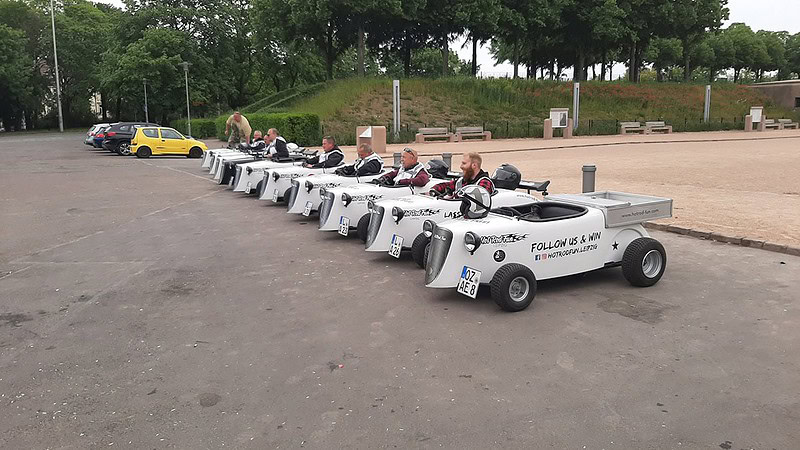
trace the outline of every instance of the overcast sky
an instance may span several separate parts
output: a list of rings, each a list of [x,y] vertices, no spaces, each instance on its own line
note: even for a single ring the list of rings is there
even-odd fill
[[[800,0],[728,0],[728,7],[730,11],[730,18],[723,26],[736,22],[744,22],[754,30],[787,31],[793,34],[800,32]],[[509,64],[494,65],[488,49],[488,44],[478,49],[478,62],[481,67],[481,73],[488,76],[499,76],[505,73],[513,73],[513,66]],[[471,45],[461,48],[464,42],[464,37],[451,43],[451,49],[457,51],[460,58],[469,61],[472,56]],[[624,70],[624,66],[617,64],[613,70],[615,78]],[[100,2],[107,3],[122,7],[122,2],[118,0],[99,0]]]

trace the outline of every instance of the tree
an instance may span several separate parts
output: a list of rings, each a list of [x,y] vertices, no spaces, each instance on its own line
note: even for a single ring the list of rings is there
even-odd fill
[[[786,62],[786,72],[789,74],[793,73],[800,77],[800,32],[787,38],[785,46],[786,50],[785,52]]]
[[[731,66],[734,70],[734,83],[738,82],[742,69],[755,67],[759,61],[763,61],[767,58],[766,49],[753,31],[746,25],[742,23],[735,23],[726,28],[723,32],[733,45],[734,52]]]
[[[664,81],[664,69],[677,65],[681,62],[683,55],[683,46],[681,41],[676,38],[655,38],[650,43],[644,55],[645,61],[652,63],[656,76],[657,81]]]
[[[19,129],[24,112],[27,97],[31,92],[28,83],[31,78],[31,68],[25,53],[25,36],[22,31],[13,29],[0,23],[0,98],[4,99],[0,104],[0,117],[7,128]]]
[[[684,80],[689,81],[691,72],[691,57],[693,48],[701,41],[706,32],[719,30],[721,23],[729,17],[729,11],[727,7],[727,0],[674,0],[665,4],[669,22],[670,34],[681,41],[683,49]]]

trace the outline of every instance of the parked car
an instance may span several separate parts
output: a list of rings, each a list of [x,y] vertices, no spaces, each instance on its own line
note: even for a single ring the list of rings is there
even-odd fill
[[[199,158],[203,157],[204,153],[209,148],[202,142],[185,136],[172,128],[152,126],[143,126],[135,129],[135,133],[130,143],[130,153],[135,155],[140,158],[147,158],[153,155],[184,155],[190,158]]]
[[[106,123],[94,124],[87,132],[84,142],[87,145],[94,146],[94,138],[97,132],[102,128],[109,126],[110,124]]]
[[[93,141],[93,148],[103,148],[103,142],[105,138],[105,133],[112,125],[108,125],[102,127],[98,129],[94,136]]]
[[[133,137],[137,128],[146,126],[151,127],[158,127],[159,125],[154,123],[140,122],[121,122],[111,126],[105,133],[105,138],[103,141],[103,148],[121,155],[130,155],[131,140]]]

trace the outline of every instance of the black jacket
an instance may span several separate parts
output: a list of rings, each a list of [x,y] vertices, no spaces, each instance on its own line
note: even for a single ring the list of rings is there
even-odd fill
[[[273,158],[289,158],[289,153],[285,139],[281,136],[277,136],[270,146],[275,151],[272,155]]]
[[[383,169],[383,160],[376,154],[374,153],[363,160],[359,159],[352,165],[348,165],[340,168],[335,171],[335,174],[346,176],[357,176],[378,175]]]
[[[309,164],[314,168],[326,168],[335,167],[339,165],[344,159],[344,155],[338,146],[334,146],[334,148],[329,151],[324,153],[324,160],[320,162],[321,155],[316,156],[307,160],[308,165]]]

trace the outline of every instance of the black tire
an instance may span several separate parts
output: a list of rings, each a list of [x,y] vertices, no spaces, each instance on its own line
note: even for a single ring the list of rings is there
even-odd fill
[[[130,141],[122,141],[117,144],[116,150],[115,150],[117,154],[122,156],[126,156],[130,155]]]
[[[419,267],[424,269],[426,264],[426,249],[429,245],[430,239],[422,233],[418,234],[412,243],[411,252],[412,258]]]
[[[631,285],[641,287],[648,287],[657,283],[662,276],[666,267],[667,258],[663,245],[656,240],[648,237],[640,237],[631,242],[625,250],[622,261],[622,268],[623,274]]]
[[[284,203],[288,203],[288,200],[290,196],[291,191],[291,187],[285,191],[281,200],[280,201]]]
[[[152,153],[150,148],[148,147],[140,147],[135,155],[139,158],[148,158],[150,157]]]
[[[362,216],[359,220],[357,224],[357,236],[362,242],[366,243],[370,218],[370,214],[369,213]]]
[[[490,283],[491,293],[492,298],[501,309],[511,312],[517,312],[526,309],[532,302],[536,294],[537,284],[535,276],[529,268],[523,265],[514,263],[510,263],[503,266],[496,272]]]
[[[203,152],[201,148],[197,147],[192,147],[189,151],[188,155],[186,156],[189,158],[202,158],[203,154]]]
[[[251,190],[251,194],[254,193],[258,196],[260,197],[262,193],[262,189],[263,179],[260,181],[259,181],[255,188]]]

